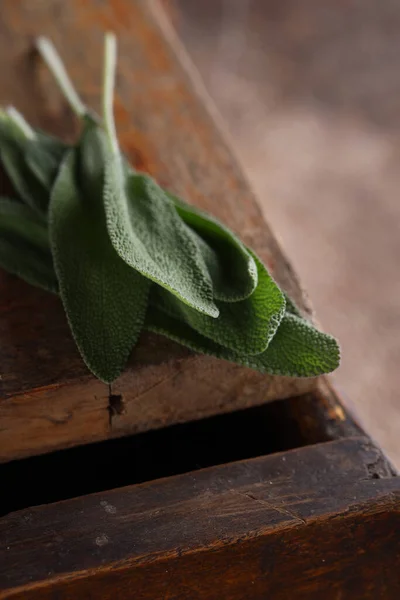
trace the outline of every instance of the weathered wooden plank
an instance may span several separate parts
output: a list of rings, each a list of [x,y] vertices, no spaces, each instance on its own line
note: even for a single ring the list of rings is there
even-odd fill
[[[33,38],[40,33],[49,36],[62,52],[73,78],[86,101],[98,109],[101,76],[102,38],[105,29],[112,29],[118,34],[120,49],[116,104],[117,125],[122,146],[137,167],[155,175],[161,183],[223,220],[260,254],[280,284],[306,309],[304,299],[297,280],[266,223],[231,151],[214,119],[200,85],[190,77],[191,65],[154,0],[72,1],[3,0],[0,27],[0,100],[1,104],[14,103],[32,122],[72,139],[78,127],[61,99],[49,75],[31,51]],[[265,377],[253,371],[210,358],[196,356],[185,349],[158,336],[144,335],[132,358],[129,370],[113,385],[113,394],[124,396],[119,410],[110,412],[107,389],[88,373],[73,345],[59,300],[0,272],[0,423],[0,461],[133,432],[146,430],[306,392],[315,386],[313,381]]]
[[[397,599],[400,592],[399,568],[400,564],[400,479],[392,475],[381,454],[366,437],[337,441],[199,471],[180,476],[17,512],[0,520],[0,599],[97,598],[213,600],[316,599]]]
[[[312,393],[203,419],[143,433],[76,447],[6,463],[0,464],[0,480],[5,493],[0,495],[0,517],[5,514],[32,506],[71,499],[75,497],[104,491],[189,472],[213,466],[275,453],[314,444],[365,434],[341,407],[335,396],[327,390],[322,390],[317,393]],[[34,487],[26,484],[30,481],[35,481]]]

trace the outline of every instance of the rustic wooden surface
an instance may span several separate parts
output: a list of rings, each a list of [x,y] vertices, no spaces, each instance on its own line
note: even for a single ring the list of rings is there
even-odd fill
[[[31,600],[82,598],[110,599],[114,598],[188,600],[290,600],[354,600],[396,600],[400,594],[400,511],[400,479],[394,476],[379,451],[366,437],[356,437],[207,469],[150,483],[87,496],[64,502],[32,508],[9,515],[0,521],[0,599]]]
[[[97,110],[99,104],[103,32],[110,28],[117,33],[120,47],[116,101],[115,105],[118,131],[122,146],[137,167],[156,176],[161,183],[223,220],[260,254],[279,283],[307,310],[298,282],[269,229],[214,118],[198,81],[188,76],[191,69],[186,56],[154,0],[72,1],[4,0],[1,7],[0,30],[0,104],[13,103],[34,123],[72,140],[77,131],[77,125],[58,93],[51,78],[32,51],[35,35],[49,35],[64,56],[68,68],[84,99]],[[0,461],[49,451],[54,449],[150,429],[306,392],[314,386],[314,381],[267,377],[223,361],[194,355],[186,349],[155,335],[144,335],[132,358],[129,369],[113,386],[113,395],[124,395],[119,410],[110,410],[107,387],[94,379],[87,371],[74,347],[59,300],[0,272]]]
[[[71,499],[75,497],[114,489],[181,474],[235,461],[244,460],[314,444],[365,434],[347,412],[345,413],[336,395],[328,389],[322,389],[317,392],[268,403],[263,405],[146,432],[132,436],[121,437],[0,464],[0,481],[5,493],[0,495],[0,516],[33,506]],[[35,481],[35,486],[27,486],[26,481]]]

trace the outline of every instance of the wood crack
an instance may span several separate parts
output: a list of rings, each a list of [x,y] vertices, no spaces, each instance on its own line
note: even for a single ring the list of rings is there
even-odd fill
[[[260,504],[265,506],[271,510],[275,510],[279,513],[289,517],[294,520],[301,523],[303,525],[307,524],[305,520],[292,512],[286,508],[278,507],[274,504],[271,503],[266,500],[258,498],[249,492],[235,492],[241,495]]]
[[[109,384],[109,402],[108,406],[109,416],[109,426],[112,430],[113,422],[113,417],[117,415],[123,415],[127,413],[126,404],[124,400],[123,395],[119,394],[112,393],[112,388]],[[148,388],[140,394],[133,399],[135,403],[158,387],[177,377],[181,372],[181,370],[168,375]]]

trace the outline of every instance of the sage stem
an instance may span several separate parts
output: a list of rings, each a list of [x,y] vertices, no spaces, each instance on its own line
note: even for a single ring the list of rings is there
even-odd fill
[[[69,77],[62,61],[57,51],[51,41],[45,37],[41,36],[36,41],[37,48],[42,58],[53,75],[61,91],[74,113],[80,118],[84,117],[88,111],[75,89]]]
[[[113,111],[113,102],[115,82],[117,49],[116,37],[113,33],[109,32],[105,34],[104,57],[103,86],[103,115],[104,125],[112,151],[117,154],[119,150]]]

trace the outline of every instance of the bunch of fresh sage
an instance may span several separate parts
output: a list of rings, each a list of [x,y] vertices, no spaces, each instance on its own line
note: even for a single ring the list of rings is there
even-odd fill
[[[272,374],[307,377],[333,371],[339,364],[339,348],[335,339],[317,330],[301,316],[294,304],[278,287],[259,258],[226,227],[213,218],[161,188],[150,176],[136,171],[128,163],[118,145],[112,108],[116,65],[116,42],[113,34],[106,34],[103,93],[103,119],[99,118],[86,107],[77,94],[54,47],[46,38],[39,38],[36,46],[82,125],[81,137],[73,146],[31,127],[15,108],[11,107],[0,113],[0,153],[2,164],[13,186],[15,198],[0,198],[0,266],[30,283],[60,295],[74,339],[87,366],[101,381],[110,382],[121,374],[143,328],[162,334],[194,350]]]

